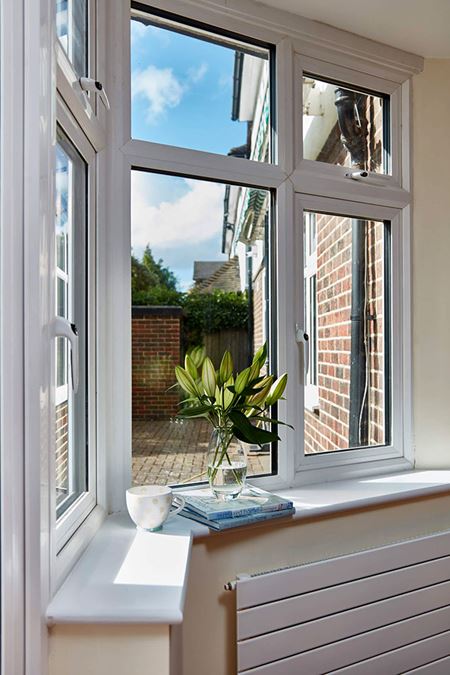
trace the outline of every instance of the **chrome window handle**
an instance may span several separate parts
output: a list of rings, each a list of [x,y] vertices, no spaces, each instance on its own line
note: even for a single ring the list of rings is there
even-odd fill
[[[307,375],[309,371],[309,337],[300,324],[296,324],[295,327],[296,342],[303,345],[303,355],[304,371],[305,381]]]
[[[97,80],[90,78],[82,77],[78,80],[83,91],[91,91],[95,93],[101,99],[104,106],[105,106],[106,110],[110,110],[110,104],[106,93],[102,83]]]
[[[55,338],[59,337],[68,339],[70,346],[70,364],[72,388],[75,394],[78,390],[79,384],[79,341],[77,329],[75,324],[62,317],[57,316],[53,318],[52,335]]]

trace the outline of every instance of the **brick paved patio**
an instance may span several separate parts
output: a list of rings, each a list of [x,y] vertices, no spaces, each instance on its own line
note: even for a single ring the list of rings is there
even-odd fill
[[[206,458],[211,429],[210,425],[204,420],[179,421],[181,420],[151,420],[145,421],[133,420],[132,446],[133,450],[132,465],[133,485],[150,484],[154,483],[163,484],[174,484],[191,480],[195,476],[206,471]],[[270,455],[261,453],[248,453],[248,475],[266,473],[270,472]],[[206,480],[205,475],[195,480]]]

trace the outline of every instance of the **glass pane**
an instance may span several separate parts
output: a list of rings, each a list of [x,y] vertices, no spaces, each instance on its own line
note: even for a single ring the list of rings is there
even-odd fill
[[[187,26],[166,21],[142,12],[134,12],[131,21],[132,137],[138,139],[266,162],[270,160],[270,103],[269,80],[269,50],[243,43]]]
[[[328,82],[308,75],[303,75],[303,154],[305,159],[313,160],[380,173],[389,173],[389,97],[371,93],[363,93],[347,86]]]
[[[56,408],[55,412],[56,456],[56,501],[58,518],[87,488],[87,379],[86,372],[87,338],[86,296],[87,290],[87,259],[86,220],[87,168],[85,162],[64,135],[59,132],[56,154],[55,195],[56,206],[55,217],[56,314],[65,318],[76,325],[79,336],[80,362],[80,384],[77,394],[73,393],[70,372],[70,361],[67,340],[62,338],[56,339]]]
[[[132,403],[133,425],[133,481],[135,485],[147,483],[173,484],[206,480],[206,460],[211,428],[205,419],[182,421],[176,418],[180,400],[179,390],[170,388],[175,382],[174,366],[183,363],[186,351],[202,344],[217,368],[226,348],[231,351],[236,369],[241,370],[248,366],[256,349],[268,339],[268,314],[269,291],[268,252],[269,192],[165,175],[133,171],[131,208],[132,236]],[[271,473],[271,447],[248,446],[249,475]]]
[[[88,76],[87,40],[88,30],[87,31],[88,4],[88,0],[56,0],[56,27],[57,35],[75,70],[79,76]]]
[[[310,356],[305,389],[305,450],[306,454],[388,444],[389,440],[389,313],[388,309],[389,263],[386,252],[390,226],[386,223],[320,213],[316,213],[316,266],[314,274],[310,274],[311,266],[305,265],[305,278],[304,282],[306,331],[309,337]],[[305,234],[311,214],[305,213]]]

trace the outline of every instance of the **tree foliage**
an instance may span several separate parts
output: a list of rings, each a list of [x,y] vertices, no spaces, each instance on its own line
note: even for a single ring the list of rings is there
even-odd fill
[[[148,244],[143,254],[142,261],[138,260],[133,254],[131,257],[131,280],[133,304],[138,304],[134,302],[135,294],[141,294],[147,292],[153,292],[157,289],[175,292],[177,287],[177,280],[175,274],[167,267],[163,265],[163,259],[155,260]]]
[[[227,329],[239,329],[246,328],[248,320],[248,298],[246,292],[223,291],[217,289],[207,293],[195,291],[182,292],[177,289],[177,280],[175,275],[168,267],[164,266],[163,259],[156,262],[148,245],[145,250],[141,262],[132,254],[131,261],[131,268],[132,304],[142,306],[179,306],[183,308],[185,342],[187,346],[202,344],[204,335]]]

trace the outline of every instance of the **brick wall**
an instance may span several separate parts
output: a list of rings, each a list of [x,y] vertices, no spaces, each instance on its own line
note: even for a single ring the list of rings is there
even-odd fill
[[[182,311],[181,307],[158,307],[132,307],[132,413],[133,419],[167,418],[176,414],[178,409],[179,396],[177,390],[167,390],[175,382],[174,369],[175,365],[179,364],[181,356],[180,351],[181,325]]]
[[[265,272],[264,265],[261,264],[253,279],[253,349],[255,353],[264,343],[265,339],[265,332],[264,328],[265,318],[264,314],[265,310]]]
[[[305,450],[306,454],[347,448],[349,444],[350,370],[351,335],[351,294],[352,284],[351,271],[352,219],[322,214],[317,214],[317,251],[318,383],[319,405],[316,411],[305,410]],[[367,302],[366,315],[370,318],[366,321],[368,360],[369,444],[384,443],[383,324],[383,223],[366,221],[367,259]]]
[[[69,430],[68,407],[68,401],[57,404],[55,412],[56,436],[56,455],[55,460],[56,488],[59,494],[67,493],[68,489],[68,457],[69,439],[68,434]]]

